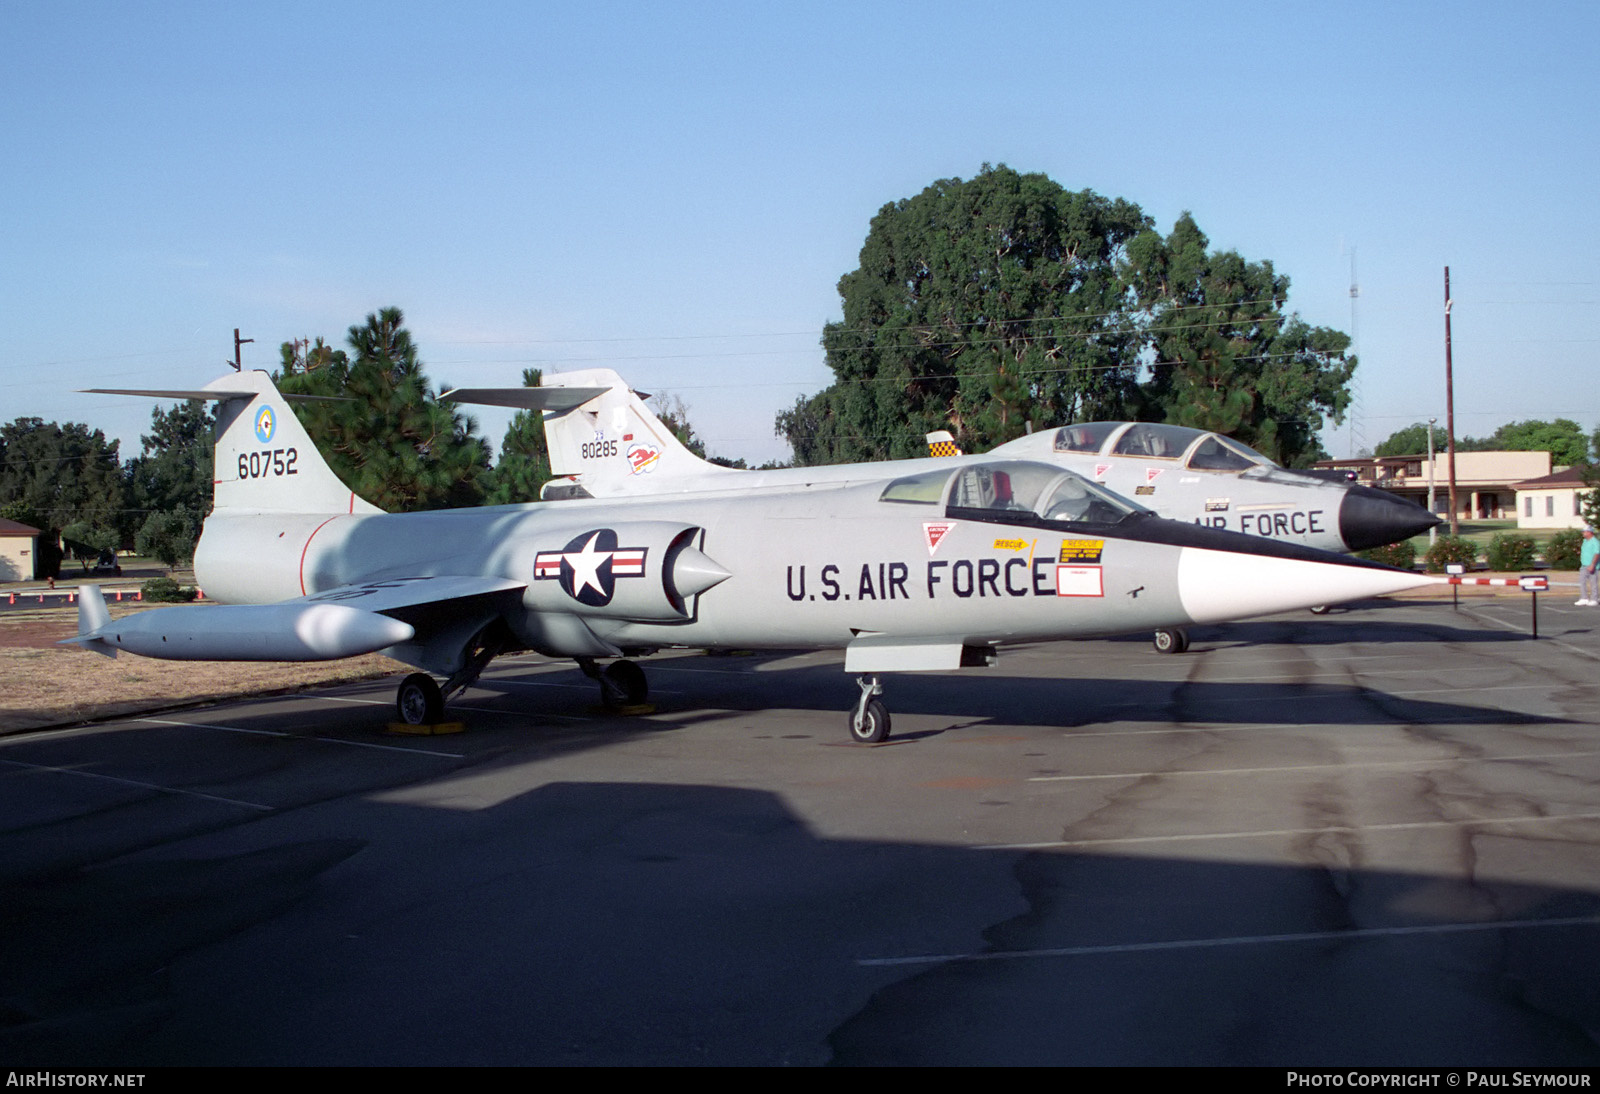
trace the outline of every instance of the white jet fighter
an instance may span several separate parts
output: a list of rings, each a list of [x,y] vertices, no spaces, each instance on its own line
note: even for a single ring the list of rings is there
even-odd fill
[[[1172,425],[1104,421],[1043,431],[1000,445],[986,456],[1042,460],[1064,466],[1168,518],[1331,551],[1354,551],[1391,543],[1422,533],[1440,521],[1419,505],[1384,491],[1282,468],[1243,444],[1221,435]],[[543,409],[553,471],[567,480],[551,484],[544,496],[617,497],[866,480],[911,472],[922,460],[737,472],[708,463],[686,450],[614,371],[599,369],[544,375],[541,389],[463,389],[443,396],[456,401]],[[960,456],[948,433],[928,435],[934,458]],[[563,402],[550,388],[566,391],[572,398]]]
[[[665,648],[839,648],[862,690],[848,717],[855,741],[879,742],[890,730],[878,674],[988,664],[1006,643],[1108,635],[1266,614],[1414,588],[1430,578],[1302,547],[1162,519],[1057,465],[1019,460],[920,461],[865,482],[829,482],[614,501],[582,500],[387,515],[359,498],[331,472],[268,375],[230,374],[201,390],[116,392],[219,402],[214,502],[194,559],[197,578],[216,604],[154,609],[111,620],[97,587],[85,586],[75,644],[103,653],[200,660],[323,660],[380,651],[418,668],[398,687],[398,717],[415,725],[439,720],[445,697],[466,689],[495,654],[524,649],[577,660],[613,704],[642,703],[648,687],[633,658]],[[555,390],[554,405],[579,405],[589,394]]]

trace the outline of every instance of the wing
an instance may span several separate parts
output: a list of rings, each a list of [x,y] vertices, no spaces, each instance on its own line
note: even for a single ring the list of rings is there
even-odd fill
[[[499,578],[446,575],[370,581],[326,590],[306,597],[270,604],[240,605],[192,605],[143,611],[111,621],[98,586],[80,588],[79,635],[65,641],[109,656],[121,651],[168,660],[264,661],[313,661],[337,659],[384,649],[400,660],[449,675],[463,666],[480,634],[505,612],[519,607],[525,583]]]
[[[423,577],[403,577],[370,581],[325,590],[285,604],[338,604],[394,619],[412,627],[415,636],[385,651],[395,658],[446,676],[455,673],[466,663],[476,638],[507,611],[519,607],[527,583],[511,579],[477,576],[444,575]]]

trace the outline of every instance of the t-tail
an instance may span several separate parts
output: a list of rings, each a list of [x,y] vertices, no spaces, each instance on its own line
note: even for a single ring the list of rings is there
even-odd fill
[[[197,390],[133,389],[87,389],[91,392],[179,400],[202,400],[218,403],[213,478],[213,515],[238,513],[369,514],[382,511],[355,494],[328,466],[288,404],[287,398],[310,399],[321,397],[282,395],[266,372],[256,371],[229,374]]]
[[[544,374],[538,388],[458,389],[441,394],[441,399],[474,404],[504,406],[542,412],[552,471],[558,477],[547,485],[542,496],[550,501],[573,496],[606,497],[652,493],[655,484],[666,478],[715,477],[731,471],[695,456],[645,404],[645,397],[634,391],[610,368]]]

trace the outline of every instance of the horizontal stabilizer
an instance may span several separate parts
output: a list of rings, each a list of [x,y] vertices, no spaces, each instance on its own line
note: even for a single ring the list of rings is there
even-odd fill
[[[443,393],[438,397],[443,401],[509,407],[528,410],[550,411],[559,413],[571,410],[611,390],[606,387],[521,387],[517,388],[481,388],[455,389]]]
[[[257,393],[253,390],[188,389],[81,389],[80,393],[106,394],[115,395],[149,397],[163,399],[216,401],[238,398],[252,398]]]
[[[105,394],[179,400],[224,401],[231,399],[249,399],[258,393],[253,390],[176,389],[81,389],[80,393]],[[287,400],[299,402],[321,401],[326,402],[349,402],[354,400],[348,397],[296,394],[279,392],[280,396]]]

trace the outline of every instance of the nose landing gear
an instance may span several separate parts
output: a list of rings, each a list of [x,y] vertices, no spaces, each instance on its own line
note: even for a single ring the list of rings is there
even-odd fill
[[[1179,654],[1185,652],[1189,647],[1189,636],[1184,628],[1167,628],[1155,631],[1153,642],[1154,648],[1158,653],[1169,654]]]
[[[883,694],[883,688],[876,673],[858,678],[861,694],[849,718],[849,729],[852,740],[858,743],[869,744],[880,743],[890,735],[890,717],[886,707],[879,697]]]

